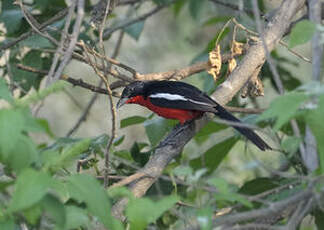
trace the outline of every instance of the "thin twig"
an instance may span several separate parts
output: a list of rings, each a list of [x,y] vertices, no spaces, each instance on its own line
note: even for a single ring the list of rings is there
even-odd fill
[[[14,3],[17,3],[20,7],[25,19],[36,33],[37,33],[41,36],[46,38],[53,43],[53,44],[58,45],[58,42],[51,36],[45,31],[43,33],[40,29],[40,25],[37,21],[29,12],[25,7],[22,2],[21,0],[18,0]]]
[[[81,110],[83,110],[83,107],[81,103],[71,94],[68,90],[64,88],[63,91],[72,102]]]
[[[285,47],[290,52],[294,55],[309,63],[311,63],[311,60],[308,58],[307,58],[295,51],[290,48],[289,48],[288,44],[286,44],[283,40],[279,40],[279,44]],[[252,35],[257,36],[259,37],[259,33],[253,31],[247,28],[238,22],[237,21],[234,17],[233,19],[233,23],[239,28],[248,33]]]
[[[121,24],[109,29],[106,29],[103,34],[103,39],[107,39],[112,33],[118,30],[123,29],[138,22],[142,21],[155,14],[164,8],[178,0],[171,0],[173,1],[169,1],[165,4],[161,5],[159,5],[152,10],[147,13],[140,16],[134,19],[121,23]]]
[[[79,128],[83,121],[85,121],[92,107],[100,94],[104,94],[107,95],[108,93],[106,89],[102,88],[101,89],[103,82],[101,79],[98,85],[99,86],[93,86],[84,82],[80,79],[79,80],[75,80],[72,78],[67,78],[66,80],[75,86],[79,86],[84,88],[89,89],[95,93],[91,98],[86,107],[86,108],[79,118],[75,124],[69,131],[66,136],[70,136]],[[116,58],[118,55],[121,45],[124,33],[123,31],[122,31],[119,36],[117,43],[117,44],[113,53],[112,58]],[[114,84],[110,84],[110,89],[112,90],[119,87],[114,87]],[[115,92],[113,92],[113,96],[118,97],[120,95]]]
[[[295,230],[305,216],[308,214],[314,203],[314,199],[315,198],[311,197],[300,202],[294,212],[287,225],[287,229],[290,230]]]
[[[54,55],[54,56],[47,78],[48,76],[48,81],[47,79],[48,83],[52,77],[53,79],[54,73],[56,68],[60,57],[63,52],[64,48],[64,44],[66,40],[67,38],[68,40],[68,30],[70,26],[72,19],[73,14],[76,6],[76,1],[72,1],[71,4],[68,9],[69,9],[63,30],[63,31],[61,35],[61,39],[59,44]]]
[[[75,22],[68,47],[66,50],[62,60],[56,71],[52,78],[49,74],[48,78],[47,85],[52,84],[50,83],[54,82],[59,79],[63,71],[63,70],[70,60],[72,56],[73,51],[77,42],[78,37],[80,32],[82,22],[84,14],[84,0],[78,0],[77,3],[77,13]]]
[[[285,230],[285,228],[280,226],[273,226],[269,224],[261,224],[255,223],[251,223],[249,224],[244,224],[236,226],[232,226],[228,228],[224,228],[221,230],[250,230],[254,229],[261,230]]]
[[[111,136],[106,147],[105,154],[105,175],[107,175],[107,169],[109,166],[109,152],[115,136],[116,134],[116,108],[115,108],[112,100],[112,96],[113,92],[111,90],[107,79],[102,72],[99,71],[96,64],[94,64],[90,57],[91,50],[81,41],[81,47],[82,45],[84,51],[87,56],[88,63],[90,64],[96,73],[101,79],[104,83],[106,87],[110,100],[110,107],[112,114],[112,127]],[[106,176],[105,182],[109,183],[108,182],[108,179]],[[107,185],[109,184],[105,184],[105,187],[109,186]]]
[[[226,2],[225,2],[218,0],[210,0],[210,1],[215,3],[215,4],[223,6],[228,8],[232,10],[239,11],[241,10],[247,13],[248,14],[253,14],[253,11],[247,8],[239,9],[241,8],[237,5]]]
[[[116,134],[116,108],[113,102],[112,90],[111,90],[108,82],[106,76],[107,69],[105,65],[105,59],[100,59],[102,60],[103,72],[103,76],[99,75],[102,79],[101,80],[105,83],[108,94],[109,101],[112,118],[111,116],[112,127],[111,130],[111,135],[106,147],[104,155],[105,166],[104,175],[104,188],[107,188],[109,184],[109,157],[110,149],[115,138]],[[105,27],[106,21],[107,15],[108,17],[109,12],[111,12],[115,2],[114,0],[107,0],[106,3],[105,11],[103,19],[101,24],[99,28],[99,46],[104,57],[105,56],[106,57],[105,53],[105,49],[103,41],[103,32]]]
[[[66,137],[70,137],[72,134],[76,132],[82,123],[83,122],[84,122],[89,114],[92,107],[97,98],[98,94],[99,93],[95,93],[88,103],[86,107],[81,115],[75,124],[68,132],[66,135]],[[100,84],[97,86],[100,87]]]

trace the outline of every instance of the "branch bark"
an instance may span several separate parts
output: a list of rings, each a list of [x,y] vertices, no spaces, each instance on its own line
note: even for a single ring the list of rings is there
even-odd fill
[[[305,137],[305,148],[306,150],[304,155],[302,155],[302,159],[305,165],[309,172],[312,172],[318,168],[318,159],[317,146],[316,139],[311,130],[309,126],[306,126]],[[316,81],[320,84],[322,68],[323,52],[323,44],[321,44],[321,36],[319,31],[316,31],[312,39],[312,81]],[[317,0],[308,0],[309,12],[309,16],[310,20],[316,23],[320,24],[322,19],[322,5],[321,1]]]
[[[155,153],[141,171],[142,172],[151,176],[139,179],[130,185],[130,189],[137,198],[143,196],[150,187],[162,173],[167,164],[175,157],[180,154],[183,148],[191,139],[201,127],[206,124],[208,120],[208,116],[206,115],[201,119],[183,126],[176,126],[171,132],[159,145],[156,149]],[[224,83],[221,84],[212,96],[219,103],[223,105],[230,101],[241,88],[247,83],[254,71],[264,63],[265,59],[265,54],[263,42],[258,42],[249,48],[246,55],[241,62]],[[305,0],[289,0],[282,3],[275,15],[268,24],[263,34],[264,40],[269,51],[273,50],[286,31],[293,19],[299,9],[305,4]],[[123,198],[115,204],[112,210],[113,215],[120,219],[124,219],[123,213],[124,208],[127,203],[127,199]]]

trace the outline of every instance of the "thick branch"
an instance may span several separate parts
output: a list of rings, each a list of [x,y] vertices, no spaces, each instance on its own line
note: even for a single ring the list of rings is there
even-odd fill
[[[234,223],[238,222],[245,221],[261,217],[265,217],[270,215],[275,214],[290,206],[293,206],[297,204],[302,201],[307,200],[312,197],[312,191],[310,190],[306,190],[284,200],[273,203],[268,207],[260,209],[229,215],[224,216],[216,218],[215,222],[217,226],[230,223]]]

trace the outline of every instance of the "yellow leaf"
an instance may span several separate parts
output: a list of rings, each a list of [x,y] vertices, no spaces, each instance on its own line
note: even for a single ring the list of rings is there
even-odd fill
[[[227,74],[228,75],[234,70],[237,65],[237,63],[235,59],[234,58],[230,58],[232,59],[229,59],[228,63],[228,67]]]
[[[233,56],[237,55],[241,55],[243,52],[244,47],[244,43],[241,43],[234,40],[232,43],[231,51]]]
[[[215,81],[217,80],[217,77],[220,73],[221,68],[222,64],[222,59],[220,49],[220,45],[216,45],[214,49],[209,53],[209,62],[211,67],[207,72],[212,75]]]

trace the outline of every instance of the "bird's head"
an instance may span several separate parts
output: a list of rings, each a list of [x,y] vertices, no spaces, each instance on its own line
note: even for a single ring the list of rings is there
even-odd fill
[[[143,96],[144,92],[144,90],[145,82],[141,81],[135,81],[126,86],[123,91],[120,99],[117,104],[117,108],[119,108],[123,105],[130,102],[132,98],[136,97],[137,96]]]

